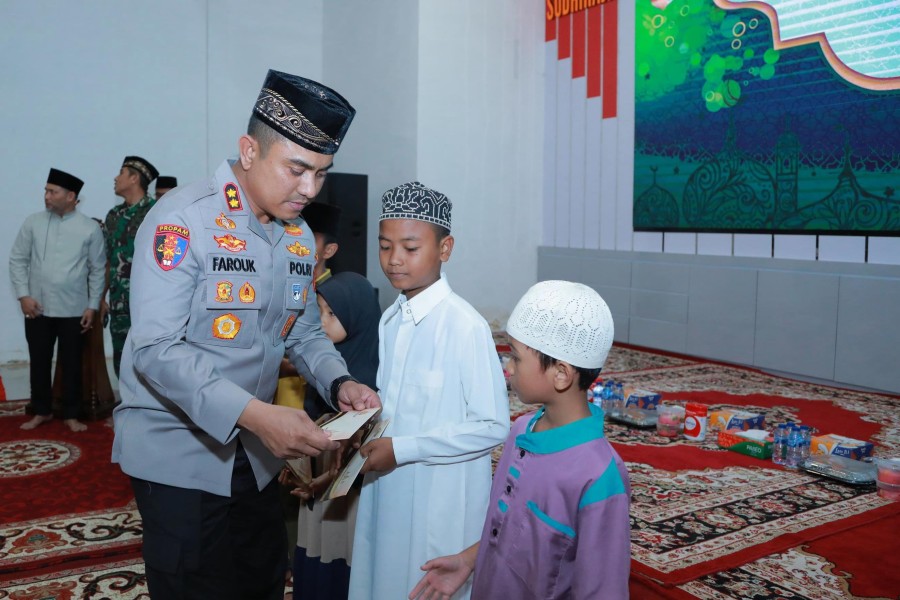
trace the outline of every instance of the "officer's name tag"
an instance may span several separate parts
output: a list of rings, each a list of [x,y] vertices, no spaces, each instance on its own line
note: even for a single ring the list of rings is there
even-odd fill
[[[207,274],[224,274],[257,273],[256,262],[254,258],[229,256],[217,254],[209,254],[207,257]]]

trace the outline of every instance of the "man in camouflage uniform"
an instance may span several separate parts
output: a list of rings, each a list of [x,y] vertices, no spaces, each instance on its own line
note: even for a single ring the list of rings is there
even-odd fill
[[[157,169],[149,162],[139,156],[127,156],[114,182],[115,194],[123,198],[123,202],[109,210],[105,220],[106,247],[108,263],[108,276],[109,302],[101,303],[101,316],[109,315],[109,325],[112,342],[115,375],[119,377],[122,351],[131,324],[129,302],[130,278],[135,236],[147,213],[156,201],[148,192],[149,185],[158,175]]]

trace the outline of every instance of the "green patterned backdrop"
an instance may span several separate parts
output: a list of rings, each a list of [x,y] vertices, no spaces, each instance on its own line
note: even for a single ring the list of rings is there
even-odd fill
[[[637,0],[636,39],[634,230],[651,231],[764,232],[900,235],[900,10],[892,0],[771,0],[767,2],[713,0]]]

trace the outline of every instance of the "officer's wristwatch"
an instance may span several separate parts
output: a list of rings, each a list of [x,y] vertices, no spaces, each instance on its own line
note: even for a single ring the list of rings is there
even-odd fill
[[[330,389],[331,403],[336,409],[338,406],[338,393],[342,384],[348,381],[352,381],[356,383],[359,383],[357,379],[349,375],[344,375],[333,380]]]

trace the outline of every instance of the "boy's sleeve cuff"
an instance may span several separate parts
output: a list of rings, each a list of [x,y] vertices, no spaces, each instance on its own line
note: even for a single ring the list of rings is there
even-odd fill
[[[417,440],[413,437],[407,436],[391,437],[395,459],[398,467],[408,463],[415,462],[419,459],[419,452]]]

